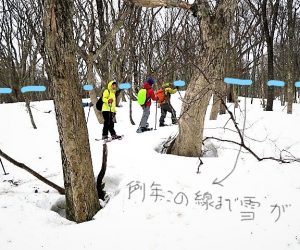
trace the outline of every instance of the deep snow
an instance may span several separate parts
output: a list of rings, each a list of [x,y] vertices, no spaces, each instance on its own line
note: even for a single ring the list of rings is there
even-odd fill
[[[200,174],[196,174],[200,159],[161,154],[156,151],[168,137],[176,134],[178,126],[170,126],[140,134],[136,134],[137,125],[132,126],[129,121],[128,103],[124,102],[123,107],[118,108],[116,129],[117,133],[126,135],[122,141],[114,141],[108,144],[108,167],[105,179],[106,187],[110,199],[105,208],[98,212],[92,221],[80,224],[76,224],[65,219],[50,209],[58,202],[64,200],[61,195],[23,170],[16,167],[2,159],[8,175],[0,174],[0,250],[36,249],[162,249],[222,249],[235,250],[270,249],[275,250],[300,249],[300,163],[282,164],[270,160],[259,162],[251,155],[243,149],[233,173],[220,185],[212,184],[215,179],[221,180],[233,169],[239,147],[225,142],[210,141],[205,144],[208,149],[207,155],[213,155],[217,152],[218,157],[203,157]],[[32,129],[24,103],[0,104],[1,124],[0,149],[17,160],[25,164],[57,184],[63,186],[63,181],[57,130],[53,104],[50,100],[32,103],[33,113],[38,129]],[[295,104],[293,115],[287,115],[279,103],[275,101],[274,112],[264,112],[260,106],[260,100],[256,99],[251,106],[249,98],[247,104],[245,139],[247,144],[260,156],[279,156],[280,150],[285,149],[300,159],[300,104]],[[206,121],[204,135],[240,141],[227,114],[218,117],[217,121]],[[102,142],[94,140],[101,137],[102,127],[97,122],[92,110],[88,122],[89,135],[95,175],[101,170]],[[141,108],[133,102],[133,119],[138,125],[141,115]],[[181,103],[177,94],[171,99],[179,116]],[[244,113],[236,108],[235,113],[240,126],[243,124]],[[154,126],[155,105],[151,106],[150,126]],[[244,98],[240,97],[240,109],[244,110]],[[169,116],[165,123],[172,123]],[[89,111],[85,107],[86,116]],[[139,189],[130,193],[135,188]]]

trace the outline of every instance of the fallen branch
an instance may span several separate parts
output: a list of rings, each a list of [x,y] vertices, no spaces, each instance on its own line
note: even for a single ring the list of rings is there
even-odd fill
[[[218,141],[232,143],[241,147],[245,149],[250,153],[259,161],[268,160],[273,160],[282,163],[286,163],[299,162],[300,164],[300,159],[296,158],[297,157],[289,158],[282,158],[280,155],[280,158],[270,157],[260,157],[251,149],[247,146],[245,144],[244,138],[241,131],[238,126],[238,124],[235,119],[233,113],[231,112],[222,98],[220,98],[222,103],[229,114],[232,121],[235,127],[240,138],[240,142],[232,141],[233,140],[221,139],[216,137],[210,136],[212,137],[206,137],[203,141],[203,142],[209,139],[218,140]]]
[[[41,181],[55,189],[61,194],[65,194],[65,189],[61,187],[50,181],[33,170],[24,164],[17,161],[12,158],[6,154],[1,150],[0,151],[0,156],[1,156],[8,161],[14,165],[22,169],[23,169],[31,174],[37,178]]]
[[[0,157],[0,162],[5,176],[6,175],[8,174],[5,169],[1,159]]]
[[[107,167],[107,162],[108,152],[107,145],[105,142],[103,145],[102,166],[97,178],[97,185],[98,198],[102,200],[105,200],[105,193],[104,188],[105,184],[103,183],[103,179],[105,175]]]
[[[232,143],[240,146],[245,149],[250,153],[259,161],[268,160],[273,160],[282,163],[286,163],[299,162],[300,164],[300,159],[295,158],[285,159],[278,158],[272,157],[260,157],[252,150],[243,143],[240,143],[235,141],[223,139],[218,138],[214,137],[206,137],[203,141],[203,142],[209,139],[218,140],[218,141]]]

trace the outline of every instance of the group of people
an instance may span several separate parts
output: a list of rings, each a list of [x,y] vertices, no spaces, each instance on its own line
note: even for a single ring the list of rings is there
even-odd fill
[[[151,130],[148,126],[147,122],[150,114],[150,109],[152,102],[152,100],[157,102],[159,104],[161,111],[161,115],[159,121],[159,126],[161,127],[166,126],[164,122],[168,111],[169,113],[170,111],[171,115],[172,123],[175,124],[177,123],[176,112],[172,106],[170,101],[171,97],[171,94],[173,94],[177,92],[177,88],[173,89],[170,83],[166,83],[162,84],[162,88],[155,94],[153,89],[152,87],[155,82],[152,78],[148,78],[146,82],[143,84],[142,88],[146,89],[147,90],[146,95],[146,100],[145,104],[141,106],[143,110],[143,113],[138,130],[136,131],[139,133],[146,131]],[[164,98],[159,98],[158,93],[162,93],[163,97]]]
[[[173,124],[177,124],[176,112],[172,106],[170,101],[171,95],[177,92],[178,87],[174,88],[173,89],[171,83],[163,83],[161,89],[155,93],[152,87],[155,82],[152,78],[148,78],[144,83],[142,87],[144,89],[146,89],[146,99],[145,103],[141,106],[143,110],[143,113],[138,130],[136,131],[139,133],[151,130],[148,125],[148,120],[150,113],[150,109],[152,101],[156,101],[160,107],[161,111],[161,115],[159,121],[159,126],[161,127],[165,126],[165,119],[168,112],[170,112],[172,121]],[[116,114],[116,99],[117,83],[114,81],[110,81],[107,87],[104,91],[102,97],[103,104],[102,107],[102,112],[104,120],[104,124],[102,134],[102,139],[107,139],[110,132],[112,139],[120,139],[122,136],[117,135],[114,129],[114,118]]]

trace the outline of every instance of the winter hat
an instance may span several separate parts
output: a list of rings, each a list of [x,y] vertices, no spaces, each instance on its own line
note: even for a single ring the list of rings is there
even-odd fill
[[[153,78],[149,77],[147,80],[147,82],[151,85],[153,85],[155,82]]]

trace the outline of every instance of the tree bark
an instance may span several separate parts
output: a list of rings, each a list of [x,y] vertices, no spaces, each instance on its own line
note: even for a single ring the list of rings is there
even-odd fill
[[[34,120],[32,112],[30,105],[30,100],[29,102],[28,98],[23,95],[25,100],[25,103],[27,110],[28,111],[31,123],[34,129],[37,129],[37,127]]]
[[[174,154],[184,156],[197,157],[202,154],[202,145],[204,125],[206,111],[211,95],[211,91],[214,85],[222,84],[225,71],[225,64],[224,60],[226,51],[226,40],[228,37],[228,29],[224,27],[230,27],[231,11],[235,6],[233,1],[229,0],[223,0],[225,1],[220,1],[216,9],[212,11],[207,1],[203,1],[197,5],[197,15],[201,17],[201,22],[202,36],[204,47],[203,60],[201,64],[198,68],[199,72],[195,73],[187,89],[181,112],[181,116],[179,120],[179,133],[172,147],[171,152]]]
[[[274,7],[271,24],[269,29],[269,23],[267,17],[267,4],[268,0],[264,0],[262,4],[262,8],[263,24],[264,34],[267,46],[268,62],[267,64],[268,68],[268,80],[274,80],[274,44],[273,46],[274,35],[277,19],[279,3],[279,0],[276,0]],[[272,86],[268,86],[267,97],[267,102],[266,111],[272,111],[273,109],[274,91],[274,87]]]
[[[207,108],[211,95],[212,83],[208,83],[204,75],[194,75],[190,82],[186,92],[180,117],[179,122],[179,133],[171,150],[171,153],[177,155],[193,157],[200,156],[202,153],[202,144],[204,125],[205,116]]]
[[[145,7],[149,7],[153,8],[158,7],[177,7],[185,9],[190,9],[191,5],[191,4],[186,3],[185,1],[171,0],[126,0],[139,6]]]
[[[68,219],[78,222],[83,222],[92,219],[100,208],[96,187],[89,144],[87,128],[83,109],[81,105],[80,86],[76,59],[75,55],[76,47],[73,35],[73,28],[72,23],[74,4],[72,0],[45,0],[44,5],[45,48],[53,86],[54,101],[61,149],[63,171],[64,175],[64,183],[66,195],[66,214]]]
[[[135,125],[135,123],[133,119],[132,112],[132,108],[133,94],[132,85],[131,88],[129,90],[129,118],[132,125]]]
[[[219,82],[215,87],[215,93],[213,96],[213,103],[210,115],[210,120],[217,120],[218,114],[225,114],[226,112],[225,108],[224,107],[222,108],[223,105],[221,103],[221,99],[222,97],[224,101],[225,95],[225,88],[224,83]]]
[[[288,46],[287,51],[288,49],[287,78],[287,112],[288,114],[292,114],[293,106],[294,86],[294,78],[295,80],[294,74],[295,76],[294,69],[294,27],[293,22],[294,24],[293,17],[293,0],[287,0],[288,23],[287,37],[288,39]]]
[[[87,66],[87,82],[93,86],[93,88],[90,92],[89,90],[89,94],[92,104],[93,102],[93,109],[95,113],[97,119],[100,124],[102,124],[104,123],[104,119],[101,112],[96,108],[96,104],[98,100],[96,90],[96,81],[95,76],[93,71],[94,63],[93,56],[91,55],[87,55],[87,62],[86,60]],[[100,97],[101,99],[101,96]]]

